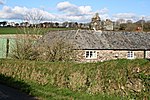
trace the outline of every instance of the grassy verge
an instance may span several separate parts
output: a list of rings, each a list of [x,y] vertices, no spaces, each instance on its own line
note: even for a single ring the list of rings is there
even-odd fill
[[[72,99],[81,100],[98,100],[96,99],[105,100],[117,100],[124,99],[121,97],[125,97],[128,99],[140,99],[138,100],[146,99],[150,99],[149,95],[150,83],[150,74],[149,70],[150,62],[147,60],[138,59],[134,60],[117,60],[109,61],[101,63],[102,62],[94,63],[85,63],[81,64],[70,62],[40,62],[20,60],[16,60],[0,59],[0,67],[1,65],[0,73],[6,77],[10,77],[16,80],[18,80],[26,84],[29,88],[25,89],[22,89],[28,92],[32,95],[37,96],[41,99],[50,100],[48,99],[59,100],[68,100]],[[1,78],[0,77],[1,81],[5,79]]]
[[[0,83],[9,86],[27,93],[30,95],[37,97],[37,99],[44,100],[75,100],[73,99],[78,100],[99,100],[97,99],[104,100],[120,100],[120,99],[124,100],[126,99],[118,96],[117,98],[115,95],[107,95],[102,94],[104,95],[97,94],[99,95],[93,95],[82,92],[78,92],[72,91],[66,88],[60,88],[55,86],[49,85],[45,85],[43,86],[33,82],[29,82],[27,83],[23,80],[19,80],[19,79],[6,76],[2,74],[0,74]]]

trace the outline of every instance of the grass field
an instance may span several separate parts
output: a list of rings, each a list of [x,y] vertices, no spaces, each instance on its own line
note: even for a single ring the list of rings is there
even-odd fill
[[[17,32],[17,28],[0,28],[0,34],[16,34]]]
[[[10,27],[12,28],[6,27],[0,27],[0,34],[16,34],[20,33],[20,28],[16,28]],[[51,31],[64,30],[72,30],[74,28],[42,28],[41,31]],[[31,31],[33,31],[33,29],[31,28],[28,29]]]

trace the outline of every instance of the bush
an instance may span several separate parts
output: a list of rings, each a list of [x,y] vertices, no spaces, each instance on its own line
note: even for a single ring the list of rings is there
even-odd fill
[[[87,92],[85,93],[94,94],[108,94],[120,96],[128,96],[128,98],[133,98],[138,99],[149,98],[149,87],[150,89],[149,76],[150,76],[149,71],[150,62],[146,60],[118,60],[95,63],[91,63],[79,64],[68,62],[53,62],[47,63],[41,62],[18,60],[20,61],[14,60],[1,60],[0,63],[1,68],[0,73],[6,75],[6,76],[10,76],[18,78],[21,80],[26,80],[38,83],[39,84],[44,86],[50,84],[59,87],[64,88],[68,88],[74,91]]]
[[[34,48],[33,49],[34,41],[31,39],[25,39],[25,37],[28,38],[26,36],[22,36],[24,37],[21,37],[21,39],[15,39],[15,43],[13,45],[12,43],[10,57],[12,58],[26,60],[32,60],[36,59],[37,54],[37,50],[36,52]]]
[[[47,43],[39,43],[39,40],[33,35],[24,35],[20,37],[17,37],[20,39],[16,39],[14,44],[12,44],[11,53],[10,57],[12,58],[26,60],[33,60],[40,61],[38,60],[45,61],[66,61],[75,60],[76,58],[76,53],[73,49],[73,46],[65,40],[58,38],[53,40],[53,44],[52,42],[50,46],[49,43],[45,42]]]
[[[61,61],[68,61],[75,60],[76,58],[76,51],[73,50],[73,48],[72,44],[71,44],[67,41],[63,39],[59,38],[55,38],[57,39],[52,39],[54,40],[50,42],[52,43],[44,42],[42,43],[35,48],[38,48],[37,53],[38,51],[39,57],[38,55],[37,60],[48,61],[52,61],[52,62],[56,61],[54,62]]]

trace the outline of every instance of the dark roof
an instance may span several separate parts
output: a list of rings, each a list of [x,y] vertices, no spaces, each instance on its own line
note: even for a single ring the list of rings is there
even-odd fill
[[[72,43],[73,44],[75,48],[73,49],[150,49],[150,33],[136,32],[116,32],[102,31],[104,32],[97,31],[97,32],[90,30],[71,30],[67,31],[51,31],[44,35],[42,39],[44,39],[44,41],[47,41],[50,45],[52,41],[57,38],[62,38],[68,42]]]

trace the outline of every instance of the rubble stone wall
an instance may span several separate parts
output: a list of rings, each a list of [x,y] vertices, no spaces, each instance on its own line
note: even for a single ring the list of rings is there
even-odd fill
[[[78,56],[77,54],[78,61],[83,62],[93,62],[102,61],[100,62],[109,60],[122,59],[129,59],[127,57],[128,51],[126,50],[95,50],[97,53],[97,59],[86,59],[85,54],[85,50],[78,50]],[[144,58],[144,51],[133,51],[134,53],[134,59],[137,59]]]

